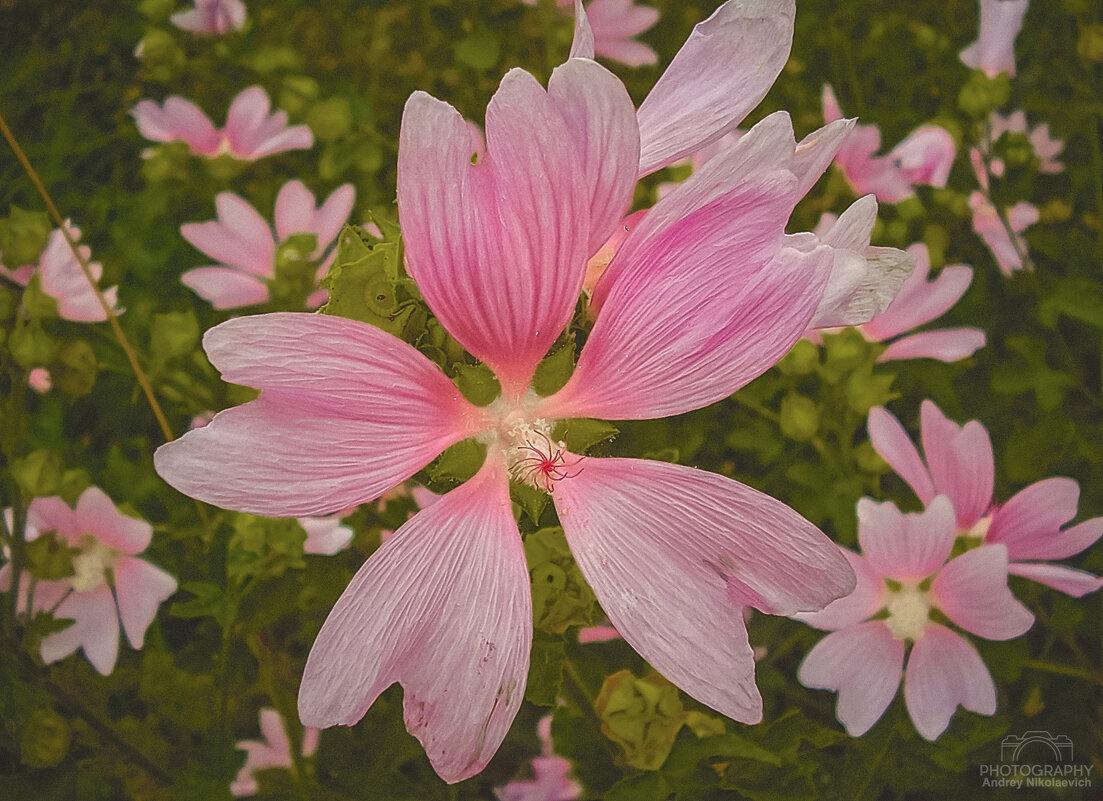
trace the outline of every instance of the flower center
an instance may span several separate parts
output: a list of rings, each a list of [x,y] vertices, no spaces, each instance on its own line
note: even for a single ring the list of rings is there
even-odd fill
[[[106,545],[90,535],[84,537],[81,551],[72,558],[74,574],[69,580],[73,589],[79,592],[91,590],[107,582],[107,570],[113,570],[116,559],[119,555],[118,551]]]
[[[889,615],[885,622],[896,639],[916,641],[921,635],[928,621],[931,605],[928,594],[914,585],[904,585],[897,591],[889,590],[889,599],[886,606]]]
[[[530,389],[521,400],[512,404],[500,396],[487,407],[488,427],[477,439],[485,444],[500,450],[511,478],[549,494],[553,493],[556,482],[577,474],[574,466],[577,461],[568,461],[565,443],[553,441],[552,436],[555,421],[533,416],[533,410],[538,396]]]

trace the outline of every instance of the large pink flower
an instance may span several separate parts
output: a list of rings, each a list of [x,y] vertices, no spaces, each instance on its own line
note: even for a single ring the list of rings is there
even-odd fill
[[[226,154],[241,161],[251,161],[286,150],[307,149],[313,146],[313,135],[306,124],[287,127],[288,115],[285,111],[270,112],[270,100],[262,86],[252,86],[239,93],[230,104],[225,128],[217,129],[207,115],[192,102],[175,95],[168,97],[161,106],[150,100],[141,100],[131,111],[140,132],[148,139],[158,142],[185,141],[195,154],[211,158]]]
[[[980,17],[978,39],[960,52],[960,58],[967,66],[984,71],[990,78],[1006,71],[1011,77],[1015,76],[1016,69],[1014,53],[1014,42],[1023,24],[1023,18],[1029,5],[1029,0],[979,0]]]
[[[402,683],[407,728],[421,740],[438,774],[453,782],[478,773],[498,748],[521,702],[528,668],[532,619],[529,575],[509,496],[510,479],[550,493],[573,553],[613,624],[654,667],[699,701],[741,721],[759,721],[762,707],[741,607],[782,615],[819,608],[853,588],[851,570],[830,540],[785,505],[731,479],[675,464],[636,459],[582,458],[552,439],[556,421],[569,418],[647,419],[691,411],[725,397],[777,362],[803,333],[819,307],[833,264],[832,247],[784,235],[789,212],[827,166],[848,126],[836,123],[796,144],[787,114],[772,114],[657,204],[629,234],[594,290],[598,316],[568,384],[553,396],[541,397],[529,388],[536,366],[564,330],[580,294],[586,263],[619,225],[640,176],[719,138],[760,100],[786,60],[795,11],[792,1],[726,3],[696,31],[636,115],[623,84],[591,59],[584,15],[572,58],[554,71],[547,91],[522,70],[509,71],[487,109],[485,151],[473,160],[469,128],[457,110],[419,91],[407,101],[399,142],[398,199],[408,269],[439,321],[468,352],[494,370],[503,394],[485,408],[470,405],[437,366],[405,343],[368,324],[324,315],[276,314],[230,320],[206,333],[206,352],[227,381],[259,387],[261,396],[157,451],[157,471],[181,491],[222,506],[282,517],[320,514],[371,500],[409,477],[448,446],[471,437],[487,448],[477,475],[416,514],[364,564],[322,627],[305,667],[299,713],[308,725],[354,724],[388,685]]]
[[[1007,546],[1010,572],[1042,583],[1076,597],[1103,588],[1103,580],[1086,572],[1049,562],[1078,554],[1103,536],[1103,517],[1091,519],[1067,529],[1062,528],[1077,515],[1079,485],[1070,478],[1050,478],[1031,484],[1002,505],[993,503],[994,455],[988,432],[977,420],[961,426],[947,419],[932,401],[924,401],[921,410],[921,433],[925,462],[897,419],[880,406],[870,411],[868,426],[873,447],[913,490],[922,502],[929,505],[937,495],[946,495],[952,503],[959,532],[968,539]]]
[[[35,498],[27,511],[28,541],[52,530],[65,545],[77,551],[73,557],[73,576],[57,581],[36,581],[30,611],[52,610],[54,618],[74,620],[68,628],[42,638],[41,657],[50,664],[80,649],[103,676],[112,673],[117,656],[120,622],[132,647],[141,649],[146,631],[156,614],[158,606],[176,590],[176,580],[166,572],[135,556],[146,549],[153,533],[148,522],[120,514],[106,493],[92,486],[82,493],[74,510],[58,497]],[[10,565],[0,567],[0,591],[11,589]],[[21,594],[28,583],[26,575],[19,582]]]
[[[261,708],[259,718],[262,740],[246,740],[237,742],[237,748],[246,752],[246,761],[230,786],[230,793],[237,798],[254,795],[260,790],[255,774],[261,770],[280,768],[294,771],[294,761],[291,751],[291,744],[283,720],[275,708]],[[304,757],[311,757],[316,751],[320,733],[317,728],[305,727],[302,733],[301,752]]]
[[[242,0],[194,0],[194,8],[171,15],[170,21],[182,29],[202,34],[223,35],[233,30],[240,30],[244,25],[246,18],[246,8]]]
[[[221,264],[197,268],[183,274],[181,281],[209,302],[218,310],[265,303],[269,298],[268,280],[275,276],[275,258],[278,247],[295,233],[314,233],[318,243],[309,258],[320,261],[317,278],[324,275],[335,253],[326,254],[348,217],[355,199],[355,191],[351,184],[345,184],[333,192],[320,207],[316,207],[314,195],[297,179],[284,184],[277,197],[275,209],[275,238],[269,225],[251,205],[234,193],[222,192],[216,198],[218,220],[201,223],[189,223],[181,226],[181,233],[190,243]],[[317,306],[325,301],[325,290],[319,290],[308,299],[309,306]]]
[[[974,647],[953,630],[930,619],[934,609],[964,630],[990,640],[1007,640],[1025,633],[1033,623],[1033,615],[1014,598],[1007,586],[1007,548],[1003,545],[982,545],[947,562],[957,536],[953,507],[946,496],[938,496],[920,514],[903,514],[892,504],[861,499],[858,505],[859,539],[864,555],[844,552],[859,579],[855,591],[818,612],[796,616],[805,623],[832,632],[809,651],[797,674],[804,686],[839,691],[837,715],[852,736],[862,736],[881,716],[898,691],[903,673],[905,705],[920,735],[934,741],[945,730],[957,706],[988,716],[996,711],[996,691],[991,677]],[[904,669],[907,644],[912,646]]]
[[[881,135],[876,125],[857,125],[836,155],[836,163],[858,195],[871,193],[884,202],[895,203],[914,195],[913,185],[944,187],[956,156],[956,144],[950,133],[938,126],[926,125],[916,129],[884,156],[873,155],[881,148]],[[824,118],[828,123],[843,117],[831,85],[824,85],[822,97]]]

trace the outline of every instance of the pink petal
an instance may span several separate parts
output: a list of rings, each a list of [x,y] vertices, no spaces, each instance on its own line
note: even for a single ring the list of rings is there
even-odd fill
[[[823,245],[810,253],[779,247],[780,229],[791,205],[792,175],[773,172],[752,179],[648,241],[629,270],[622,271],[613,284],[568,385],[546,402],[547,413],[554,417],[590,416],[608,419],[642,419],[667,416],[702,407],[727,396],[777,362],[807,328],[829,274],[832,251]],[[621,259],[629,246],[627,242],[614,261]]]
[[[595,37],[595,49],[597,54],[608,59],[618,61],[629,66],[636,67],[658,63],[658,54],[649,46],[639,42],[624,39],[612,38],[597,33]]]
[[[874,407],[870,411],[867,425],[872,445],[877,452],[912,489],[924,504],[928,503],[937,495],[930,475],[917,450],[904,428],[894,416],[882,407]]]
[[[996,710],[996,692],[991,676],[976,650],[970,643],[945,627],[929,622],[923,634],[913,645],[905,674],[904,689],[905,702],[910,715],[918,731],[926,740],[934,741],[945,731],[958,705],[979,714],[992,715]]]
[[[171,96],[164,101],[163,108],[148,100],[140,101],[131,112],[142,135],[153,141],[167,142],[179,139],[186,141],[194,152],[204,155],[212,155],[218,150],[220,135],[207,115],[193,103],[181,97]]]
[[[916,268],[901,288],[896,298],[886,311],[864,327],[865,332],[874,339],[883,340],[904,332],[938,317],[950,309],[964,294],[972,280],[972,268],[964,265],[949,266],[940,270],[933,281],[928,281],[929,269],[929,257],[926,247],[920,243],[908,248],[908,252],[915,258]]]
[[[806,687],[833,690],[839,693],[836,715],[852,737],[861,736],[873,726],[888,707],[898,690],[904,662],[904,643],[894,638],[882,621],[873,621],[833,632],[817,643],[804,659],[798,671],[798,679]]]
[[[262,734],[273,752],[282,756],[283,760],[279,763],[272,764],[290,768],[292,763],[291,754],[291,745],[285,727],[284,722],[278,711],[272,708],[262,708],[259,713],[259,721]]]
[[[891,150],[888,156],[901,172],[902,176],[912,185],[945,186],[952,166],[956,158],[957,148],[955,140],[949,132],[939,126],[925,125],[914,130]]]
[[[315,211],[315,195],[300,181],[295,180],[284,183],[277,196],[275,208],[275,224],[278,240],[283,241],[295,233],[312,231]]]
[[[1014,562],[1009,565],[1008,572],[1046,585],[1073,597],[1079,597],[1098,590],[1103,586],[1103,579],[1087,572],[1065,566],[1046,563]]]
[[[92,590],[72,593],[63,601],[54,613],[55,619],[70,618],[76,621],[66,629],[43,637],[41,644],[41,655],[44,662],[50,664],[73,653],[79,648],[83,649],[86,656],[99,673],[106,676],[112,672],[116,661],[119,637],[118,614],[110,588],[104,583]]]
[[[229,141],[232,153],[248,158],[254,149],[258,147],[266,134],[269,120],[270,99],[262,86],[251,86],[235,96],[228,110],[225,134]]]
[[[326,555],[332,555],[348,547],[354,532],[350,527],[340,525],[340,515],[328,517],[300,517],[298,521],[308,535],[303,547],[304,553]]]
[[[976,328],[953,328],[916,334],[902,338],[891,344],[878,358],[877,362],[918,358],[932,358],[948,363],[952,363],[970,356],[986,344],[986,335],[984,330]]]
[[[645,460],[588,458],[581,462],[577,475],[559,482],[553,497],[573,555],[614,627],[655,669],[698,700],[740,721],[753,723],[761,718],[761,700],[754,682],[754,664],[740,609],[746,604],[775,615],[817,610],[854,589],[853,573],[837,547],[808,522],[776,500],[722,476],[678,465]]]
[[[593,31],[589,23],[588,16],[585,11],[582,0],[574,0],[575,14],[575,23],[572,44],[569,54],[569,58],[583,58],[592,60],[595,56],[595,44]],[[527,4],[535,6],[536,0],[521,0]]]
[[[988,432],[979,421],[970,421],[961,427],[949,420],[934,403],[928,400],[921,405],[921,429],[924,452],[934,486],[939,493],[949,496],[955,509],[958,526],[963,529],[969,529],[988,512],[992,499],[994,480],[994,456]]]
[[[1014,239],[1008,231],[1000,217],[998,210],[981,192],[973,192],[970,196],[969,201],[973,214],[972,220],[974,229],[992,253],[1001,272],[1007,276],[1024,267],[1023,256],[1026,246],[1019,233],[1038,219],[1038,209],[1027,202],[1018,204],[1007,213],[1014,232]]]
[[[57,301],[59,315],[65,319],[81,322],[97,322],[106,320],[107,316],[94,288],[61,230],[55,228],[49,235],[46,246],[40,258],[39,274],[43,291]],[[102,266],[95,261],[88,264],[90,274],[97,283],[102,275]],[[114,306],[114,289],[103,292],[110,306]],[[86,262],[90,257],[90,249],[80,245],[79,250]],[[71,236],[77,241],[80,237],[80,230],[68,225]]]
[[[787,61],[792,42],[795,8],[794,0],[729,0],[706,20],[697,24],[690,36],[641,105],[638,114],[641,143],[639,174],[645,175],[685,157],[716,140],[738,124],[763,98]]]
[[[504,467],[499,461],[492,460],[473,478],[412,518],[364,564],[335,606],[315,641],[306,665],[299,696],[300,717],[307,726],[351,725],[360,719],[382,690],[396,681],[403,685],[406,726],[422,742],[437,773],[451,784],[480,772],[496,751],[520,707],[527,675],[531,637],[530,581],[521,541],[512,515]]]
[[[81,495],[77,503],[73,522],[77,531],[83,534],[91,534],[105,544],[125,554],[136,554],[145,550],[152,538],[152,527],[148,522],[121,514],[108,496],[97,487],[88,487]]]
[[[159,605],[175,592],[177,587],[176,579],[165,571],[143,560],[131,557],[121,557],[116,561],[114,569],[116,595],[119,613],[125,633],[132,646],[136,649],[142,648],[145,632],[155,617]]]
[[[181,276],[181,282],[212,304],[213,308],[221,310],[260,304],[266,302],[269,298],[267,281],[234,268],[213,266],[197,268],[186,272]]]
[[[314,139],[311,129],[305,124],[286,127],[286,113],[279,112],[272,119],[276,124],[270,127],[279,127],[273,132],[269,132],[250,150],[246,153],[242,153],[239,157],[251,159],[257,159],[282,151],[301,149],[310,149],[314,143]]]
[[[1080,492],[1078,482],[1067,478],[1050,478],[1030,485],[994,511],[986,537],[987,542],[1007,545],[1010,560],[1039,559],[1060,559],[1073,555],[1094,542],[1094,538],[1082,543],[1076,541],[1077,550],[1069,550],[1070,540],[1059,530],[1076,515]],[[1099,533],[1103,533],[1103,526],[1097,526]]]
[[[313,214],[313,219],[309,230],[315,232],[318,238],[318,249],[315,255],[319,255],[335,240],[348,219],[355,201],[355,188],[350,184],[344,184],[333,191]],[[278,226],[278,209],[277,211],[277,228]]]
[[[842,553],[849,563],[855,574],[857,583],[853,592],[828,604],[822,611],[798,613],[793,618],[816,628],[827,630],[837,630],[865,621],[882,608],[885,596],[885,587],[881,574],[874,569],[865,558],[846,549],[842,549]]]
[[[225,264],[235,266],[259,276],[268,277],[273,276],[275,243],[268,222],[246,201],[234,193],[222,192],[216,198],[218,221],[198,224],[188,224],[181,226],[181,233],[189,242],[209,256]]]
[[[958,626],[985,639],[1000,640],[1012,639],[1024,633],[1033,625],[1034,617],[1012,594],[1007,585],[1008,565],[1006,548],[1001,545],[987,545],[968,551],[952,560],[940,571],[931,586],[931,596],[942,611]]]
[[[563,329],[578,298],[588,256],[613,232],[627,206],[634,175],[623,166],[636,160],[637,132],[630,120],[631,102],[620,82],[596,63],[574,58],[555,70],[547,94],[529,74],[517,69],[508,73],[487,109],[487,158],[472,165],[469,132],[461,116],[453,108],[420,92],[410,97],[404,114],[399,157],[399,210],[406,242],[407,264],[427,301],[447,329],[466,349],[492,367],[509,395],[521,391],[529,382],[534,368]]]
[[[857,506],[859,537],[863,552],[871,567],[881,575],[900,581],[917,581],[931,575],[941,567],[949,556],[957,535],[953,509],[947,497],[941,495],[935,497],[923,512],[904,514],[891,502],[878,503],[866,498],[860,499]]]
[[[478,414],[436,366],[407,344],[373,326],[338,317],[308,314],[285,313],[236,318],[209,330],[204,338],[208,355],[227,381],[264,389],[259,400],[217,414],[211,423],[161,447],[154,455],[158,472],[184,493],[221,506],[271,516],[301,517],[329,513],[370,500],[406,479],[450,445],[474,433]]]
[[[967,66],[982,70],[991,78],[1005,71],[1011,77],[1015,77],[1014,41],[1020,30],[1030,0],[980,0],[980,18],[978,39],[960,53],[960,58]]]

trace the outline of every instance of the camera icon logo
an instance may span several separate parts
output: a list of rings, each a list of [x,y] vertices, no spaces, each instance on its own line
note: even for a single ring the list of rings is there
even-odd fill
[[[1054,735],[1045,731],[1029,731],[1019,735],[1007,735],[1001,742],[1001,760],[1017,762],[1026,747],[1039,744],[1047,747],[1058,762],[1070,762],[1073,758],[1073,743],[1067,735]]]

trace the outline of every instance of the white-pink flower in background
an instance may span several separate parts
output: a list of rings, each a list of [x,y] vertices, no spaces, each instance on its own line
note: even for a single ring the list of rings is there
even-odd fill
[[[541,755],[532,759],[531,763],[534,779],[520,779],[512,781],[502,787],[493,789],[499,801],[572,801],[581,795],[582,787],[569,776],[572,766],[570,761],[555,754],[551,734],[551,715],[541,718],[538,724],[538,732],[541,742]]]
[[[923,125],[912,132],[885,156],[874,155],[881,148],[881,135],[877,125],[857,125],[840,148],[835,161],[858,196],[873,193],[882,202],[896,203],[914,195],[914,185],[944,187],[956,156],[957,146],[951,134],[943,128],[932,125]],[[822,97],[824,118],[828,123],[842,118],[842,113],[831,86],[824,84]]]
[[[178,27],[198,34],[224,35],[234,30],[239,30],[244,26],[246,19],[246,8],[242,0],[194,0],[194,7],[186,11],[175,13],[170,16],[170,21]]]
[[[408,270],[437,319],[468,352],[495,372],[503,394],[485,407],[471,405],[437,366],[411,346],[371,325],[327,315],[271,314],[234,319],[206,332],[205,351],[227,381],[260,388],[260,396],[157,450],[157,471],[185,494],[250,513],[290,517],[323,514],[380,497],[456,442],[472,438],[487,450],[476,475],[413,516],[361,568],[323,625],[307,662],[299,696],[300,718],[309,725],[353,725],[391,683],[403,685],[405,720],[442,778],[453,783],[481,771],[503,740],[523,698],[532,636],[530,577],[509,496],[511,479],[550,494],[576,561],[613,625],[660,672],[690,695],[736,720],[758,721],[763,711],[742,611],[747,605],[775,615],[819,608],[853,589],[853,574],[835,544],[787,506],[729,478],[679,465],[641,459],[581,457],[555,440],[555,422],[569,418],[650,419],[691,411],[726,397],[780,360],[818,314],[834,265],[834,249],[811,235],[787,236],[784,228],[795,205],[823,173],[851,124],[840,120],[796,143],[788,114],[771,114],[656,204],[628,235],[594,289],[595,322],[567,385],[545,398],[530,388],[535,369],[565,329],[578,301],[588,260],[621,224],[637,179],[724,136],[761,100],[787,60],[796,15],[793,0],[729,1],[698,27],[637,112],[620,80],[592,60],[592,38],[580,9],[572,57],[553,72],[547,91],[521,69],[508,72],[486,110],[486,151],[473,161],[470,127],[454,108],[419,91],[407,101],[400,136],[397,195]]]
[[[151,100],[141,100],[131,111],[141,134],[153,142],[185,141],[195,154],[210,158],[227,155],[242,161],[251,161],[283,151],[312,148],[313,136],[309,126],[302,124],[288,127],[288,114],[283,111],[270,112],[270,99],[262,86],[251,86],[235,96],[229,108],[226,125],[221,129],[216,128],[209,117],[195,103],[178,96],[170,96],[161,105]]]
[[[260,789],[255,773],[262,770],[277,768],[295,771],[291,749],[291,743],[282,718],[274,708],[262,708],[258,714],[262,739],[237,741],[237,749],[246,751],[246,761],[230,786],[230,793],[237,798],[255,795]],[[301,755],[310,758],[316,752],[320,732],[317,728],[305,727],[302,732]]]
[[[921,437],[924,460],[898,420],[882,407],[871,409],[868,424],[872,446],[927,506],[940,494],[949,498],[955,513],[958,533],[969,541],[1005,545],[1009,556],[1009,572],[1047,585],[1076,598],[1103,588],[1103,579],[1086,572],[1051,562],[1078,554],[1103,537],[1103,517],[1094,518],[1066,529],[1062,528],[1077,515],[1079,488],[1077,481],[1061,477],[1045,479],[1030,485],[1002,504],[994,503],[994,457],[990,437],[982,424],[974,420],[961,426],[948,419],[932,401],[924,401],[921,408]]]
[[[795,618],[831,633],[813,647],[799,667],[798,678],[804,686],[838,691],[837,716],[852,736],[862,736],[880,718],[898,692],[903,674],[905,706],[920,735],[934,741],[945,731],[958,705],[979,714],[994,715],[997,703],[994,682],[974,646],[954,630],[930,618],[935,609],[963,630],[989,640],[1007,640],[1024,634],[1035,618],[1011,593],[1007,585],[1008,554],[1006,545],[982,545],[948,561],[958,534],[953,511],[949,498],[939,495],[921,513],[903,514],[893,504],[861,499],[857,506],[862,555],[844,551],[859,580],[854,592],[817,613],[798,614]]]
[[[275,277],[276,255],[279,247],[295,234],[310,233],[317,237],[314,253],[301,255],[320,262],[316,276],[317,281],[323,277],[336,253],[329,250],[347,219],[355,200],[355,190],[351,184],[341,185],[320,206],[316,206],[315,197],[300,180],[286,182],[278,193],[275,206],[275,235],[266,220],[246,201],[234,193],[222,192],[215,198],[218,220],[181,225],[181,233],[185,239],[220,264],[197,268],[184,273],[180,280],[219,310],[265,303],[270,298],[269,281]],[[325,302],[326,290],[316,290],[306,300],[311,309]]]
[[[347,548],[350,543],[354,533],[350,527],[341,525],[342,516],[340,514],[321,517],[302,517],[297,520],[307,534],[307,538],[302,549],[306,554],[333,555]]]
[[[979,31],[977,40],[960,52],[960,59],[969,67],[983,71],[991,78],[1005,71],[1012,78],[1016,72],[1014,44],[1023,24],[1023,18],[1029,5],[1029,0],[979,0]]]
[[[1033,127],[1029,127],[1024,110],[1016,110],[1005,116],[993,110],[989,118],[986,147],[992,145],[1006,133],[1023,135],[1027,137],[1038,159],[1038,171],[1044,174],[1055,174],[1064,171],[1064,166],[1056,157],[1064,150],[1064,140],[1051,138],[1048,123],[1042,123]],[[998,177],[1003,175],[1006,169],[1002,159],[994,157],[987,150],[982,150],[982,155],[988,156],[987,165],[992,174]]]
[[[634,0],[592,0],[586,7],[588,21],[594,37],[594,49],[596,54],[631,66],[639,66],[657,63],[657,53],[649,46],[632,39],[654,26],[660,17],[660,12],[653,7],[636,5]],[[563,13],[573,13],[574,0],[556,0]],[[521,0],[528,5],[536,5],[537,0]]]
[[[59,497],[35,498],[27,508],[27,541],[52,531],[64,545],[74,550],[72,576],[55,581],[39,580],[33,584],[33,597],[28,608],[25,595],[30,582],[26,573],[19,582],[21,611],[51,611],[55,619],[73,619],[73,625],[42,638],[40,652],[44,663],[54,663],[81,648],[90,662],[103,676],[111,673],[116,663],[121,620],[123,630],[134,649],[141,649],[146,631],[160,604],[176,591],[177,581],[165,571],[137,557],[149,546],[153,530],[148,522],[121,514],[104,491],[92,486],[82,493],[74,510]],[[10,591],[12,583],[10,564],[0,567],[0,590]]]
[[[1028,264],[1027,256],[1029,248],[1021,233],[1039,220],[1039,209],[1027,201],[1020,201],[1006,211],[1006,219],[987,196],[981,190],[970,193],[969,202],[972,213],[972,223],[975,231],[991,252],[1001,273],[1008,277]]]

